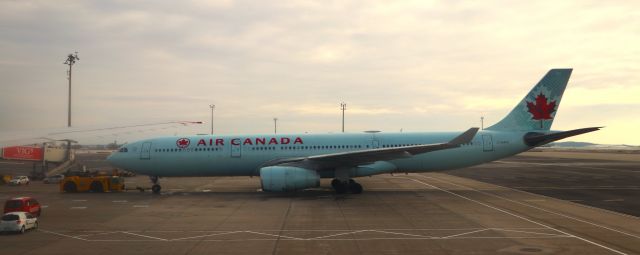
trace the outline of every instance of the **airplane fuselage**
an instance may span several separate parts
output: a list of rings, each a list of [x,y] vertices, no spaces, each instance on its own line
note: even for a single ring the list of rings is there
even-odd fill
[[[380,148],[387,148],[446,142],[461,133],[457,132],[417,132],[415,133],[351,133],[329,134],[300,134],[240,135],[225,136],[211,135],[164,137],[139,141],[125,146],[111,156],[112,162],[117,162],[116,166],[142,174],[164,177],[181,176],[258,176],[260,168],[275,160]],[[445,170],[470,166],[487,162],[516,154],[531,148],[524,143],[522,138],[525,132],[509,132],[484,130],[477,133],[470,143],[455,148],[386,161],[393,165],[391,172],[421,172]],[[320,176],[324,178],[334,178],[334,169],[318,169]]]

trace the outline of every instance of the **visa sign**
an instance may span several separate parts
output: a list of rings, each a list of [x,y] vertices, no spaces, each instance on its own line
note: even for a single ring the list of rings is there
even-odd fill
[[[43,160],[43,149],[39,147],[19,146],[14,146],[12,147],[7,147],[3,148],[2,153],[2,158],[6,159],[23,160],[30,160],[39,161]]]

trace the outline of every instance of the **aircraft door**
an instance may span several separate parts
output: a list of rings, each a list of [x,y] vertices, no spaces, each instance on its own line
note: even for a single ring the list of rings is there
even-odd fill
[[[492,151],[494,150],[493,146],[492,137],[491,135],[485,134],[486,135],[482,135],[483,145],[483,151],[488,152],[488,151]]]
[[[372,149],[376,149],[379,148],[379,140],[378,140],[374,138],[372,141],[371,145],[372,147]]]
[[[231,157],[234,158],[240,158],[241,156],[241,145],[240,143],[236,144],[231,143]]]
[[[146,160],[150,159],[151,143],[152,142],[144,142],[142,145],[141,150],[140,159],[146,159]]]

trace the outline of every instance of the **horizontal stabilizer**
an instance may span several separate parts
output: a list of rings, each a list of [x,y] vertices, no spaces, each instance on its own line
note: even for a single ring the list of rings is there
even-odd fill
[[[591,132],[596,131],[601,129],[603,127],[591,127],[589,128],[585,128],[566,131],[554,133],[546,134],[534,132],[527,133],[524,137],[524,140],[527,145],[534,147],[546,144],[569,137]]]

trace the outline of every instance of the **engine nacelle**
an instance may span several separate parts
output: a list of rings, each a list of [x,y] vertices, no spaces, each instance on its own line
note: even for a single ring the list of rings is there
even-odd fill
[[[303,168],[286,166],[271,166],[269,167],[260,168],[260,174],[262,189],[263,191],[278,192],[283,192],[300,190],[320,186],[320,177],[316,171]]]

